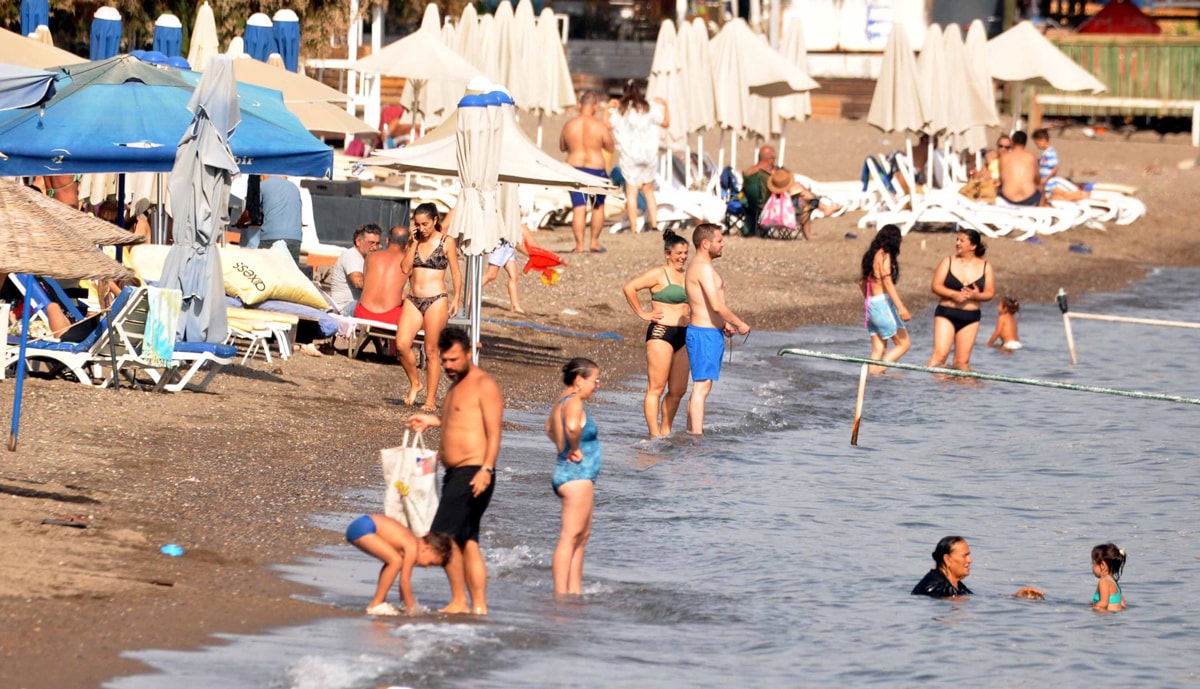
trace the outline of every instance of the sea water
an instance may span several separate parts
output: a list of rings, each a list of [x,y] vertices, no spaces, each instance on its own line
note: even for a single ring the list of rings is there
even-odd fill
[[[550,489],[554,450],[541,431],[544,412],[508,412],[507,419],[530,430],[506,432],[482,542],[489,569],[488,618],[331,618],[257,635],[222,635],[218,644],[196,651],[143,650],[128,654],[162,672],[110,681],[112,689],[228,687],[342,689],[378,687],[781,687],[906,686],[947,681],[975,687],[1050,686],[1184,687],[1200,685],[1200,472],[1194,448],[1200,433],[1200,407],[902,372],[869,379],[858,448],[849,444],[859,366],[776,354],[786,345],[863,356],[870,350],[862,327],[821,327],[784,334],[757,331],[733,352],[710,399],[705,437],[644,441],[640,393],[602,389],[588,406],[600,429],[604,455],[581,599],[555,603],[549,565],[559,528],[560,505]],[[1200,398],[1195,330],[1073,321],[1080,363],[1071,367],[1057,307],[1030,304],[1018,316],[1025,350],[1009,353],[982,347],[995,322],[995,306],[988,304],[972,364],[979,371]],[[1198,270],[1162,270],[1122,292],[1072,300],[1078,311],[1200,322],[1200,284]],[[318,588],[317,600],[349,611],[363,608],[374,590],[377,564],[345,544],[283,568],[283,575]],[[948,533],[966,536],[975,560],[967,583],[976,594],[961,603],[910,596],[909,591],[930,567],[933,545]],[[1122,585],[1129,607],[1118,615],[1092,612],[1091,547],[1111,540],[1129,552]],[[358,513],[378,510],[382,491],[377,485],[354,492],[358,512],[318,516],[319,523],[339,532]],[[449,594],[440,569],[416,573],[416,595],[429,606],[444,604]],[[922,364],[931,349],[932,314],[918,313],[909,327],[916,347],[905,360]],[[1045,602],[1010,597],[1024,584],[1045,590]]]

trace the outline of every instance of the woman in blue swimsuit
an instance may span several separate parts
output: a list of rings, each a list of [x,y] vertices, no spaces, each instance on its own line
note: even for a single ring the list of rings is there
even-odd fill
[[[591,530],[594,500],[594,483],[601,467],[602,457],[596,424],[584,410],[584,401],[590,398],[599,386],[599,369],[597,363],[585,358],[574,358],[562,368],[565,388],[556,401],[546,422],[546,433],[556,445],[558,453],[552,484],[555,492],[562,500],[562,522],[559,540],[553,555],[552,566],[555,594],[581,594],[584,551]]]
[[[967,229],[957,232],[955,244],[956,254],[942,260],[935,272],[930,289],[940,300],[935,312],[934,335],[934,352],[925,366],[944,367],[952,346],[954,350],[953,368],[966,371],[970,369],[969,360],[978,334],[981,317],[980,304],[993,299],[995,282],[991,266],[983,257],[987,250],[978,231]]]
[[[690,311],[684,286],[685,269],[689,252],[688,241],[667,228],[663,234],[665,264],[649,270],[625,284],[622,289],[627,301],[638,317],[647,322],[646,349],[648,385],[644,399],[644,413],[650,437],[670,436],[672,424],[688,386],[690,372],[688,354],[685,344]],[[647,311],[640,302],[638,293],[643,290],[650,291],[651,308]]]

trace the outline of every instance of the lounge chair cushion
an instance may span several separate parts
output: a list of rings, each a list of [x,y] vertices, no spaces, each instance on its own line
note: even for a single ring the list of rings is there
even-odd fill
[[[175,344],[175,354],[211,354],[219,358],[233,358],[237,353],[237,347],[227,344],[217,344],[198,342],[185,342],[177,341]]]

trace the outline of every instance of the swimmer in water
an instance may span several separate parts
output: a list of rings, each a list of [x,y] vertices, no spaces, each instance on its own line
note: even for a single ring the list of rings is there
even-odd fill
[[[1093,575],[1099,580],[1092,601],[1094,609],[1098,611],[1113,612],[1122,610],[1126,604],[1122,591],[1118,582],[1126,560],[1126,553],[1114,544],[1106,543],[1094,547],[1091,554]]]
[[[445,533],[434,533],[418,538],[404,525],[389,517],[377,514],[360,516],[346,530],[346,540],[364,552],[382,561],[384,565],[381,570],[375,595],[365,612],[371,615],[398,615],[399,611],[385,600],[393,582],[399,578],[401,595],[406,611],[412,615],[418,607],[412,591],[411,577],[414,566],[428,567],[434,565],[443,565],[450,551],[450,539]]]
[[[970,568],[973,561],[968,543],[962,536],[952,535],[943,538],[938,542],[932,554],[936,566],[912,589],[911,595],[920,595],[936,598],[959,600],[974,593],[961,581],[970,575]],[[1024,587],[1016,592],[1014,596],[1038,600],[1045,599],[1042,591],[1032,587]]]
[[[998,305],[999,314],[997,320],[995,331],[986,343],[989,347],[998,341],[1000,347],[1006,350],[1014,351],[1024,347],[1019,340],[1017,324],[1015,315],[1020,309],[1019,299],[1012,296],[1005,296]]]

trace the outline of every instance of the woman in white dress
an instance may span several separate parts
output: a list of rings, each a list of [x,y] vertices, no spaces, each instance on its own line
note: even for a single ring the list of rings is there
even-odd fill
[[[637,201],[639,191],[645,196],[647,211],[647,229],[657,230],[657,205],[654,193],[655,174],[658,164],[659,130],[669,127],[669,110],[665,100],[656,97],[654,104],[648,103],[634,80],[630,80],[627,84],[622,98],[610,100],[606,115],[611,126],[616,149],[620,155],[619,162],[625,181],[627,210],[631,230],[638,230],[637,224],[638,212]]]

